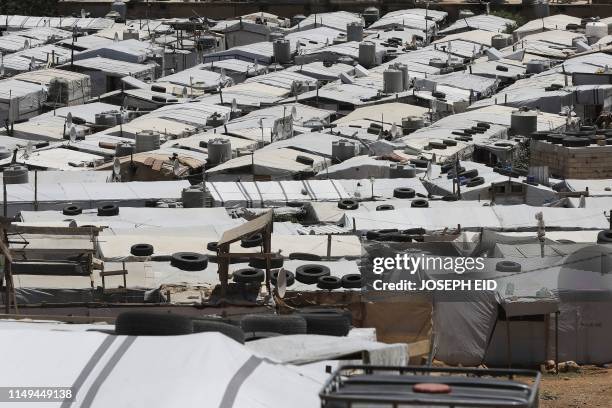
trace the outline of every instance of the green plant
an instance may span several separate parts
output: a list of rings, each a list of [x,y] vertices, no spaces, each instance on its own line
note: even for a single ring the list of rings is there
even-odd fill
[[[516,28],[520,27],[528,22],[528,18],[521,14],[504,10],[494,10],[489,14],[499,17],[515,21],[515,23],[511,25],[507,25],[504,32],[509,34],[513,32]]]

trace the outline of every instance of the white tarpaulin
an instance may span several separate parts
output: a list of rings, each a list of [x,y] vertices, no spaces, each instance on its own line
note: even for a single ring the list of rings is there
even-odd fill
[[[40,331],[12,330],[0,330],[0,343],[12,351],[5,355],[4,364],[14,369],[1,371],[0,382],[5,387],[71,387],[76,397],[72,404],[58,402],[22,403],[24,407],[41,406],[52,408],[69,407],[76,408],[105,408],[164,407],[199,408],[203,407],[236,408],[275,408],[280,407],[311,408],[319,405],[318,393],[322,385],[320,381],[291,366],[275,364],[255,356],[245,347],[218,333],[203,333],[179,336],[116,336],[96,332]]]

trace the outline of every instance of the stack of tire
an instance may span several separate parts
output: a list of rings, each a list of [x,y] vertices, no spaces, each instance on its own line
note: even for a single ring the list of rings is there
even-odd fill
[[[187,316],[170,313],[132,311],[119,314],[115,322],[115,334],[133,336],[165,336],[182,335],[206,332],[218,332],[238,342],[243,344],[245,340],[245,335],[241,328],[233,324],[228,320],[209,317],[200,317],[194,318]]]

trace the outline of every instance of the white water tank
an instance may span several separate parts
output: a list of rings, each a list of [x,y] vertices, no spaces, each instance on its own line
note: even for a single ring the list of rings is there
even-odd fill
[[[137,30],[128,29],[123,31],[123,40],[134,39],[136,40],[140,40],[140,32]]]
[[[347,41],[352,41],[361,42],[363,38],[363,27],[361,23],[362,22],[351,22],[347,24]]]
[[[116,144],[115,151],[115,157],[121,157],[128,156],[134,153],[135,149],[133,144],[124,142],[121,142]]]
[[[459,20],[471,17],[475,16],[474,15],[474,14],[471,10],[467,9],[464,9],[459,11],[458,18]]]
[[[398,63],[394,65],[394,69],[396,69],[402,72],[402,84],[403,90],[407,90],[410,88],[410,84],[409,71],[408,67],[406,64]]]
[[[412,133],[416,130],[424,127],[424,118],[417,116],[409,116],[402,119],[402,133],[405,135]]]
[[[510,129],[513,135],[528,136],[537,130],[537,111],[524,111],[516,110],[511,113],[511,127]]]
[[[412,178],[416,177],[416,169],[414,166],[395,163],[391,163],[389,171],[389,178]]]
[[[403,91],[403,75],[401,71],[394,69],[388,69],[383,72],[383,92],[387,94],[392,93],[397,93]]]
[[[111,11],[114,11],[118,13],[123,21],[125,21],[127,12],[127,7],[125,2],[119,0],[115,0],[111,5]]]
[[[366,24],[369,25],[377,21],[380,17],[380,11],[378,8],[374,7],[367,7],[363,13],[363,17]]]
[[[342,162],[355,156],[356,154],[356,145],[353,141],[349,141],[345,139],[340,139],[342,140],[332,142],[332,160],[335,162]]]
[[[157,132],[148,130],[150,131],[144,131],[137,133],[135,138],[136,144],[135,149],[137,153],[155,150],[158,150],[160,146],[160,134]]]
[[[26,166],[15,164],[9,166],[4,170],[3,175],[5,184],[24,184],[28,183],[28,169]]]
[[[183,189],[181,196],[184,208],[201,208],[205,207],[205,193],[203,189],[195,186]]]
[[[506,47],[508,45],[508,41],[506,37],[500,34],[498,34],[491,37],[491,44],[493,48],[499,50]]]
[[[550,8],[548,0],[538,0],[540,1],[535,1],[533,5],[534,11],[534,16],[537,18],[542,18],[550,16]]]
[[[530,60],[526,65],[526,73],[529,74],[535,74],[540,73],[550,68],[550,62],[547,60],[539,60],[533,59],[535,60]]]
[[[376,64],[376,47],[375,43],[368,41],[359,43],[359,64],[365,68],[373,68]]]
[[[608,28],[607,24],[599,22],[590,22],[586,24],[585,31],[586,37],[592,37],[600,39],[608,35]]]
[[[231,159],[232,157],[231,143],[229,139],[221,138],[210,139],[207,146],[208,150],[208,163],[215,165],[223,163]]]
[[[273,54],[276,63],[283,64],[287,64],[291,62],[291,56],[290,41],[285,39],[281,39],[273,42]]]

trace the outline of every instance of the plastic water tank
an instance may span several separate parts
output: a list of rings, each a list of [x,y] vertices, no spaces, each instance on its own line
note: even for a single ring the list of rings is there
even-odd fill
[[[361,23],[359,22],[351,22],[347,24],[347,41],[352,41],[361,42],[363,38],[363,27]]]
[[[136,148],[135,146],[136,153],[150,151],[159,149],[160,145],[160,133],[153,131],[144,131],[136,134],[135,140],[136,142]]]
[[[123,123],[123,119],[121,111],[113,110],[115,111],[110,111],[98,113],[95,114],[95,121],[96,125],[103,126],[107,126],[111,127]]]
[[[402,72],[402,84],[403,90],[408,90],[410,86],[409,70],[407,65],[400,63],[398,63],[391,67]]]
[[[508,45],[508,41],[506,37],[502,35],[498,34],[491,37],[491,43],[492,47],[499,50],[506,47]]]
[[[474,16],[474,13],[470,10],[465,9],[459,11],[458,17],[459,21],[461,19],[472,17]]]
[[[518,110],[511,113],[511,126],[510,131],[515,135],[528,136],[537,131],[537,111],[520,111]]]
[[[390,163],[389,176],[391,178],[412,178],[416,177],[416,168],[413,166],[394,163]]]
[[[22,165],[16,164],[9,166],[5,169],[3,173],[4,181],[7,184],[24,184],[28,183],[28,171],[27,167]]]
[[[383,92],[388,94],[391,93],[395,93],[403,91],[403,72],[395,69],[388,69],[383,72]]]
[[[530,60],[526,65],[526,73],[529,74],[535,74],[540,73],[550,68],[550,62],[547,60]]]
[[[370,68],[376,65],[376,47],[375,43],[368,41],[359,43],[359,64],[365,68]]]
[[[342,140],[332,142],[332,157],[335,162],[342,162],[355,156],[356,154],[356,145],[354,142],[344,139],[340,139]]]
[[[125,2],[119,0],[115,0],[111,5],[111,11],[114,11],[118,13],[123,21],[125,21],[127,12],[127,7]]]
[[[599,22],[590,22],[586,24],[585,31],[586,37],[593,37],[599,39],[603,38],[604,36],[608,35],[608,28],[607,24]]]
[[[121,157],[128,156],[134,153],[135,151],[134,145],[130,143],[117,143],[116,147],[115,148],[115,157]]]
[[[277,40],[273,42],[273,54],[276,62],[280,64],[287,64],[291,62],[291,58],[290,41],[285,39],[280,39],[282,40]]]
[[[215,165],[223,163],[231,159],[232,157],[231,143],[229,139],[221,138],[216,138],[209,141],[207,146],[208,150],[208,163]]]
[[[404,135],[409,134],[416,130],[424,127],[424,120],[422,117],[414,116],[410,116],[402,119],[402,131]]]
[[[123,40],[133,39],[138,40],[140,39],[140,32],[136,30],[129,29],[124,31],[123,32]]]
[[[542,18],[550,16],[550,9],[548,0],[541,0],[534,2],[533,6],[534,10],[534,16],[537,18]]]
[[[364,10],[363,15],[364,20],[367,26],[377,21],[380,17],[380,11],[378,8],[374,7],[369,7]]]
[[[300,23],[307,18],[305,17],[307,16],[300,14],[296,15],[291,18],[291,25],[294,26],[298,25]]]
[[[183,190],[181,196],[184,208],[203,208],[205,205],[205,193],[202,188],[194,187],[190,187]]]

